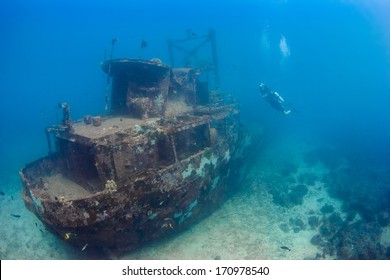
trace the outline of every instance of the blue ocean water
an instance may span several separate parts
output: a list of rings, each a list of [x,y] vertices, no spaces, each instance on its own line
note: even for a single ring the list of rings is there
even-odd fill
[[[18,209],[22,186],[18,178],[18,170],[26,163],[46,155],[47,149],[44,129],[62,117],[57,107],[58,102],[66,101],[71,105],[73,118],[77,119],[86,114],[103,113],[106,77],[100,68],[100,63],[108,55],[112,38],[119,38],[114,51],[114,57],[158,58],[168,63],[167,38],[184,38],[188,29],[195,34],[206,34],[211,27],[216,30],[218,56],[222,90],[234,93],[240,99],[242,122],[254,129],[261,128],[264,132],[263,150],[280,145],[289,151],[288,139],[294,138],[315,147],[303,155],[307,166],[321,161],[329,171],[321,179],[330,197],[341,200],[344,212],[351,215],[358,214],[362,217],[360,224],[349,224],[351,235],[348,242],[367,240],[376,244],[384,228],[389,227],[390,218],[390,91],[390,21],[387,16],[390,6],[386,1],[333,0],[313,1],[306,0],[252,1],[193,0],[183,1],[166,0],[96,1],[3,0],[0,10],[0,90],[2,99],[0,113],[1,124],[0,141],[0,189],[5,195],[0,197],[2,217]],[[342,253],[337,251],[338,245],[347,241],[340,240],[331,248],[318,247],[320,251],[335,258],[390,258],[389,245],[368,246],[369,251]],[[258,88],[261,81],[280,94],[297,110],[286,116],[275,110],[260,97]],[[33,255],[12,255],[2,242],[0,249],[2,258],[34,258]],[[147,48],[139,47],[142,40],[147,41]],[[336,164],[343,160],[347,161],[347,167]],[[62,257],[48,254],[42,258]],[[325,216],[322,225],[328,224]],[[341,232],[335,225],[334,231]]]

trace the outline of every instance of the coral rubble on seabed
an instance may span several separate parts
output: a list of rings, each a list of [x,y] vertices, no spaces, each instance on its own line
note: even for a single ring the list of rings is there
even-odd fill
[[[254,166],[241,193],[233,197],[216,212],[207,219],[176,238],[146,248],[133,254],[128,254],[125,258],[145,259],[181,258],[188,259],[386,259],[390,258],[390,237],[389,214],[385,211],[375,213],[368,204],[362,209],[351,209],[348,198],[332,193],[334,186],[329,186],[330,182],[340,184],[340,177],[344,187],[350,196],[356,181],[345,173],[351,163],[334,149],[326,147],[314,148],[303,145],[294,147],[293,141],[267,148]],[[367,190],[363,187],[360,193],[355,193],[353,199],[362,202],[359,197]],[[365,185],[371,176],[364,176]],[[379,183],[386,180],[379,176]],[[291,251],[280,248],[289,247]],[[371,193],[369,199],[376,195]]]
[[[385,183],[385,173],[372,174],[364,167],[369,176],[358,176],[356,180],[346,174],[353,174],[347,162],[335,153],[326,152],[323,148],[318,150],[307,146],[294,147],[290,142],[284,145],[276,144],[259,155],[258,160],[253,166],[242,190],[209,217],[181,233],[157,243],[150,244],[134,252],[123,255],[123,259],[316,259],[390,258],[390,236],[389,213],[385,211],[373,212],[372,206],[359,207],[350,203],[334,190],[330,183],[342,186],[349,196],[354,195],[353,201],[358,202],[365,188],[360,193],[352,193],[344,183],[357,184],[359,180],[364,184],[368,184],[367,178],[375,178],[380,183]],[[13,189],[13,192],[0,197],[0,216],[2,223],[0,230],[0,259],[57,259],[88,258],[88,248],[84,251],[66,245],[64,241],[47,232],[37,218],[26,210],[17,191],[21,186],[16,174],[15,179],[8,184],[4,184],[4,189]],[[288,195],[298,185],[305,185],[308,192],[298,192],[298,196]],[[284,204],[274,198],[277,189],[285,193]],[[371,193],[368,198],[371,202],[379,194]],[[20,214],[20,218],[13,217],[9,213]],[[281,249],[282,245],[288,247],[291,251]]]
[[[340,211],[341,205],[340,201],[329,198],[321,182],[312,178],[321,178],[325,170],[321,166],[311,167],[306,167],[303,163],[291,164],[291,158],[296,159],[296,156],[279,159],[275,156],[280,151],[270,150],[265,153],[253,167],[244,187],[240,193],[233,197],[218,210],[205,220],[179,236],[151,246],[137,252],[124,256],[124,258],[139,259],[162,259],[166,258],[179,259],[313,259],[323,252],[309,241],[317,234],[320,221],[323,216],[321,209],[326,204],[332,205]],[[301,183],[305,183],[305,175],[311,183],[307,185],[307,192],[301,192],[298,200],[294,195],[291,201],[282,206],[276,203],[272,194],[272,189],[287,183],[288,187],[283,187],[287,193],[290,186],[303,185],[295,182],[300,178]],[[282,245],[288,247],[291,251],[281,249]],[[278,176],[279,169],[282,175]],[[283,161],[287,160],[284,166]]]

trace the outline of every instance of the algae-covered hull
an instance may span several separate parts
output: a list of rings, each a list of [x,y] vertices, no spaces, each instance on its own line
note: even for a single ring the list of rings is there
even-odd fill
[[[251,141],[240,125],[237,103],[213,100],[219,93],[209,91],[197,81],[197,72],[191,69],[172,69],[158,61],[125,59],[107,61],[102,67],[113,78],[112,85],[111,115],[106,117],[86,116],[83,122],[71,122],[68,104],[62,104],[64,119],[62,124],[48,129],[48,140],[55,139],[56,150],[46,157],[25,166],[21,171],[24,188],[23,197],[28,208],[35,213],[49,229],[69,242],[82,248],[86,246],[121,251],[129,250],[182,229],[209,214],[224,202],[231,191],[237,188]]]

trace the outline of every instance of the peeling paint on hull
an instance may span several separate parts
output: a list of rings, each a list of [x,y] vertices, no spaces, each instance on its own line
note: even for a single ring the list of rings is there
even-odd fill
[[[239,114],[236,104],[196,104],[196,75],[190,71],[173,70],[160,63],[128,59],[110,61],[113,78],[113,107],[118,113],[103,119],[95,126],[89,123],[88,118],[84,118],[84,123],[70,122],[70,109],[64,105],[64,124],[49,129],[56,139],[56,152],[44,158],[26,165],[20,172],[24,187],[23,197],[26,205],[54,233],[71,243],[81,247],[88,243],[89,248],[106,248],[120,252],[128,251],[183,229],[211,213],[227,199],[230,192],[237,188],[241,168],[249,150],[250,142],[239,122]],[[125,73],[141,69],[146,69],[144,75],[150,75],[153,84],[128,80],[134,76]],[[177,95],[187,103],[181,113],[165,115],[170,102],[177,104]],[[181,76],[180,84],[175,76]]]

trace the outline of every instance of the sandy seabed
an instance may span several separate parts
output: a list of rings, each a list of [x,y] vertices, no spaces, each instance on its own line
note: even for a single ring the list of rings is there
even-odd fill
[[[342,219],[346,215],[342,210],[340,201],[329,196],[320,179],[327,170],[323,165],[307,166],[302,159],[302,155],[310,148],[302,144],[272,147],[260,156],[251,168],[241,190],[207,218],[198,223],[180,234],[146,246],[136,251],[122,255],[119,259],[205,259],[238,259],[242,260],[251,259],[314,259],[322,253],[319,248],[311,243],[312,237],[318,234],[319,228],[309,226],[308,218],[312,216],[322,217],[321,208],[325,205],[332,205],[335,212],[339,212]],[[17,173],[7,174],[2,173],[2,178],[6,178],[1,184],[1,190],[5,195],[0,195],[0,259],[81,259],[88,258],[87,252],[69,245],[64,241],[48,232],[40,221],[24,207],[21,195],[22,186]],[[298,167],[291,176],[297,178],[302,174],[314,174],[318,179],[312,185],[308,185],[308,192],[303,198],[302,204],[291,207],[283,207],[275,203],[273,197],[269,192],[272,183],[269,179],[285,160],[292,159]],[[382,244],[390,245],[390,227],[385,227],[381,239]],[[297,220],[301,221],[301,227],[297,230],[291,223]],[[12,214],[21,216],[15,218]],[[357,214],[355,220],[360,219]],[[281,248],[286,246],[289,250]]]

